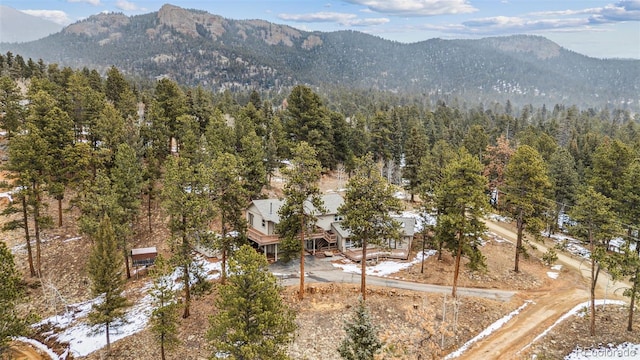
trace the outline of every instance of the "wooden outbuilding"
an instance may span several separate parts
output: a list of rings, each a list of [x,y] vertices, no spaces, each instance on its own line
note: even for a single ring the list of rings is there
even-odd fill
[[[149,247],[143,248],[132,249],[131,252],[132,265],[135,267],[145,267],[151,265],[153,265],[157,256],[157,251],[156,247]]]

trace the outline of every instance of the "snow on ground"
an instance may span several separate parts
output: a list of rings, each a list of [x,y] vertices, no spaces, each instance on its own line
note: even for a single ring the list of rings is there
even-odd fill
[[[511,319],[515,316],[519,314],[523,309],[533,302],[532,300],[527,300],[519,307],[510,313],[506,315],[502,318],[497,320],[488,327],[473,338],[468,341],[457,350],[447,355],[444,359],[452,359],[458,357],[463,353],[473,344],[483,338],[488,336],[499,329]]]
[[[558,320],[540,334],[534,338],[531,342],[519,351],[520,352],[527,349],[534,343],[549,333],[552,329],[563,321],[572,316],[577,315],[583,310],[587,310],[590,304],[590,300],[577,305],[569,311],[561,316]],[[623,301],[617,300],[595,299],[595,306],[610,304],[617,305],[623,305],[627,304]]]
[[[585,349],[577,347],[563,359],[567,360],[578,360],[601,359],[636,359],[640,358],[640,344],[624,343],[617,345],[610,344],[596,348]]]
[[[549,237],[559,244],[567,251],[582,258],[586,259],[590,259],[590,251],[583,245],[581,241],[566,235],[560,233],[558,234],[553,234]],[[543,233],[544,236],[548,236],[548,233]]]
[[[59,342],[69,344],[69,352],[75,357],[85,356],[106,346],[106,337],[103,327],[98,328],[102,332],[96,333],[92,327],[85,322],[86,318],[91,310],[93,305],[102,301],[100,297],[83,302],[66,306],[66,312],[60,315],[55,315],[44,320],[34,326],[49,324],[57,329],[47,334],[50,338],[54,338]],[[144,329],[148,323],[153,306],[153,300],[149,292],[152,283],[150,279],[139,291],[146,294],[135,303],[127,309],[124,323],[112,324],[109,339],[113,342],[136,333]],[[209,280],[219,277],[220,264],[207,261],[201,257],[196,257],[196,263],[202,266]],[[179,276],[180,272],[176,270],[172,276],[174,280]],[[60,357],[51,357],[55,360]]]
[[[551,270],[555,270],[553,271],[547,272],[547,275],[549,278],[556,279],[559,277],[560,271],[562,269],[562,265],[553,265],[552,267],[551,265]]]
[[[371,266],[367,266],[367,275],[383,276],[387,276],[412,266],[414,264],[419,263],[423,260],[422,252],[418,252],[413,260],[404,262],[390,260],[382,261],[375,265]],[[351,273],[361,274],[361,265],[358,263],[346,263],[348,264],[333,263],[333,266],[341,268],[344,272]],[[436,250],[429,250],[424,252],[424,257],[425,259],[436,254]]]
[[[66,359],[66,353],[61,356],[57,354],[51,349],[44,344],[36,340],[28,338],[22,337],[15,337],[14,340],[31,345],[34,348],[39,350],[43,352],[53,360],[57,360]]]

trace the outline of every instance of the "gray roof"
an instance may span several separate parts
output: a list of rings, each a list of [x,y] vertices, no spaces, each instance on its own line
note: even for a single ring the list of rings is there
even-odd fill
[[[276,199],[260,199],[251,201],[257,208],[259,212],[265,220],[275,223],[279,223],[279,218],[278,211],[284,205],[284,200]],[[342,205],[344,201],[341,195],[337,194],[328,194],[321,196],[324,203],[324,208],[328,211],[321,213],[313,209],[313,212],[317,215],[330,215],[337,214],[338,207]],[[313,208],[308,202],[305,206],[306,209]]]
[[[279,223],[279,217],[278,212],[280,208],[284,203],[284,201],[279,199],[261,199],[257,200],[253,200],[252,203],[257,207],[258,211],[261,215],[266,221],[270,221],[274,223]]]
[[[331,225],[340,236],[340,237],[345,238],[349,238],[351,234],[349,230],[342,227],[340,222],[333,222]]]

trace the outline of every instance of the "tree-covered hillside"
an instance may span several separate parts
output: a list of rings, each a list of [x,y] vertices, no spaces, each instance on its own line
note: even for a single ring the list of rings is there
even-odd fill
[[[434,39],[412,44],[404,44],[353,31],[324,32],[308,32],[259,20],[233,20],[199,11],[165,5],[157,12],[130,17],[119,14],[100,14],[71,25],[59,33],[37,41],[23,44],[0,44],[0,52],[9,51],[29,57],[76,68],[89,67],[104,72],[113,64],[125,73],[149,79],[166,76],[184,85],[200,85],[214,90],[227,89],[280,89],[303,83],[315,86],[341,85],[349,88],[382,90],[398,93],[416,93],[437,96],[449,94],[475,102],[510,101],[517,105],[568,103],[584,107],[625,106],[635,110],[639,108],[640,60],[606,60],[590,58],[564,49],[544,38],[535,36],[516,36],[475,40],[448,40]]]

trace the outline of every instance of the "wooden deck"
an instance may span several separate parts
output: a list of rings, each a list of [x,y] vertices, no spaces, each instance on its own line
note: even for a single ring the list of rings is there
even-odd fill
[[[368,248],[366,256],[367,260],[378,259],[392,259],[407,260],[409,255],[409,249],[394,249],[372,248]],[[360,262],[362,259],[362,248],[352,248],[344,252],[345,257],[353,261]]]
[[[277,235],[266,235],[258,231],[253,228],[249,228],[247,231],[247,237],[254,242],[260,246],[276,244],[280,243],[281,238]],[[320,229],[320,231],[315,232],[311,234],[306,235],[305,237],[310,240],[313,239],[322,239],[326,240],[330,244],[335,244],[337,241],[337,235],[334,233],[326,231]]]

